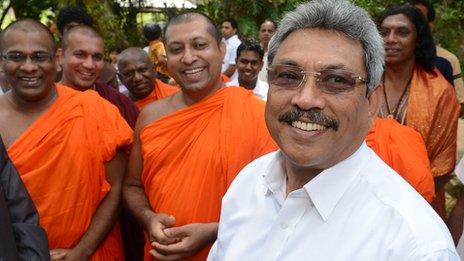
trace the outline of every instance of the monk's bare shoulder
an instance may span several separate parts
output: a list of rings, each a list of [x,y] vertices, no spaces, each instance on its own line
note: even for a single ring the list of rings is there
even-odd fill
[[[163,99],[158,100],[149,104],[142,109],[137,120],[137,125],[140,130],[147,125],[155,121],[176,111],[183,107],[180,101],[182,93],[178,92],[174,94]]]

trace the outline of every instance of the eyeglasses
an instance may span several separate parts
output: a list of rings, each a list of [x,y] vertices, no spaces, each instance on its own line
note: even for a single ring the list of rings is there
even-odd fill
[[[29,57],[32,63],[37,64],[41,64],[52,60],[55,54],[51,54],[46,52],[35,52],[29,55],[19,52],[8,52],[10,53],[3,54],[0,56],[4,59],[11,62],[18,63],[24,63],[27,59]]]
[[[367,83],[365,79],[351,72],[341,69],[324,69],[317,72],[310,72],[304,71],[302,67],[282,64],[275,64],[267,68],[268,72],[268,82],[274,86],[286,89],[295,89],[305,84],[309,76],[313,76],[316,78],[317,86],[323,92],[330,94],[335,94],[348,92],[354,89],[358,81],[363,83]]]

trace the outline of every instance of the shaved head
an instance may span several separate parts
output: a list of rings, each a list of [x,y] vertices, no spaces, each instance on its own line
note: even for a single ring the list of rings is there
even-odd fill
[[[92,27],[85,25],[77,25],[67,30],[63,36],[62,41],[62,47],[63,51],[64,51],[69,43],[69,40],[71,36],[75,34],[84,35],[91,38],[100,38],[103,42],[103,39],[101,35]]]
[[[122,51],[118,56],[118,70],[121,70],[125,63],[132,60],[137,60],[145,62],[149,67],[153,67],[153,64],[148,55],[143,49],[136,47],[130,47]]]
[[[145,98],[153,91],[156,75],[153,63],[146,52],[142,48],[131,47],[126,49],[118,55],[118,62],[119,78],[129,91],[132,100],[139,100]]]
[[[56,44],[53,35],[47,27],[41,23],[37,21],[32,19],[27,18],[25,19],[20,19],[12,23],[3,30],[0,35],[0,52],[3,52],[4,40],[5,36],[11,31],[20,31],[26,33],[32,33],[43,32],[44,36],[48,38],[50,42],[50,46],[53,52],[57,51],[56,50]]]

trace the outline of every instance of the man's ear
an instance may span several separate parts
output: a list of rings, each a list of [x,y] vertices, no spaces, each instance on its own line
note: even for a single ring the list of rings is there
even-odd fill
[[[226,53],[226,45],[222,40],[219,45],[219,48],[221,52],[222,58],[223,61]]]
[[[372,90],[368,91],[367,97],[368,101],[368,115],[370,123],[372,125],[373,121],[378,115],[380,109],[381,101],[381,97],[380,97],[382,85],[380,83],[379,85],[373,88]]]
[[[57,69],[57,71],[61,71],[62,69],[63,49],[61,48],[57,48],[55,56],[55,61]]]

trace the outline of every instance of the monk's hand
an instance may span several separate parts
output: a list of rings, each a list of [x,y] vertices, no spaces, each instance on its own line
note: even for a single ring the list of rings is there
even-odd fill
[[[52,249],[54,250],[50,250],[50,255],[51,261],[58,260],[64,260],[64,259],[66,255],[67,251],[69,251],[69,249]]]
[[[84,261],[89,260],[90,256],[84,251],[79,249],[80,248],[74,248],[72,249],[54,249],[50,251],[50,253],[51,261],[57,260],[74,261]]]
[[[211,243],[216,239],[217,235],[218,223],[195,223],[177,227],[175,227],[164,229],[164,233],[171,238],[179,238],[178,242],[168,245],[156,243],[152,244],[153,248],[150,252],[150,254],[159,260],[177,260],[189,257],[195,254],[207,245]]]
[[[164,231],[165,229],[170,227],[175,224],[175,217],[171,215],[167,215],[162,213],[152,215],[149,221],[147,229],[152,247],[154,243],[162,244],[166,244],[165,245],[174,243],[179,240],[176,238],[172,238],[166,235]]]

